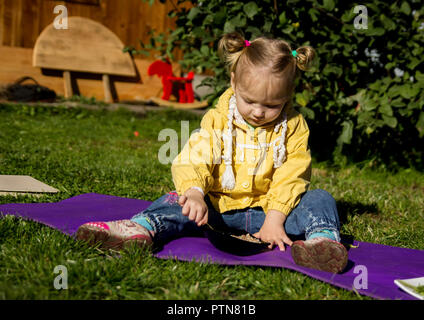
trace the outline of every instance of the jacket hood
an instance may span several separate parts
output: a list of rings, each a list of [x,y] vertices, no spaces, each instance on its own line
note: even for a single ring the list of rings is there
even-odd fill
[[[231,97],[234,93],[234,91],[232,87],[229,87],[220,97],[216,106],[217,107],[215,107],[218,112],[224,116],[226,116],[228,112],[229,108],[229,102]]]

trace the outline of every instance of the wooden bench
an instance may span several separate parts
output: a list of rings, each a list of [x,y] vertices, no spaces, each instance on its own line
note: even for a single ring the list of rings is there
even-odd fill
[[[33,66],[46,69],[50,69],[63,71],[65,97],[69,98],[74,94],[72,86],[72,76],[71,72],[84,72],[102,75],[105,102],[113,102],[110,76],[130,77],[135,78],[137,74],[133,60],[129,53],[123,52],[124,45],[118,37],[110,30],[98,22],[82,17],[68,17],[68,29],[55,29],[53,23],[46,27],[37,39],[33,53]]]

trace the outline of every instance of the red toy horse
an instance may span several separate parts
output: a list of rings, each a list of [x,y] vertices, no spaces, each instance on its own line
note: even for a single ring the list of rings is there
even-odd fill
[[[190,103],[194,102],[194,94],[192,86],[192,82],[194,77],[194,72],[189,72],[187,77],[175,77],[172,72],[172,66],[169,61],[165,62],[159,60],[154,62],[149,66],[148,71],[148,76],[154,75],[158,75],[162,80],[163,87],[163,91],[162,100],[169,100],[171,94],[177,97],[178,101],[181,103]]]

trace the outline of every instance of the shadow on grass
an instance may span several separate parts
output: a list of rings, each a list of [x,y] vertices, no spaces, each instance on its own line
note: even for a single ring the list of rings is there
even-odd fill
[[[347,222],[348,216],[367,214],[378,215],[378,209],[376,204],[365,204],[358,202],[350,202],[341,200],[343,201],[337,201],[337,207],[341,226]],[[352,246],[355,238],[351,235],[345,234],[341,234],[342,242],[345,246],[348,251],[351,244]],[[345,270],[350,270],[352,267],[351,261],[349,261],[348,265]]]
[[[342,225],[347,222],[347,217],[350,215],[355,215],[370,214],[377,215],[378,213],[378,209],[376,204],[365,204],[358,202],[349,202],[345,201],[341,200],[343,201],[337,201],[337,207],[339,215],[340,223]]]

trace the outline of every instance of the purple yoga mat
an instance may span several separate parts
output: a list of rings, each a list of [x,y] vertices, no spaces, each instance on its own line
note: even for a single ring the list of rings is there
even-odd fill
[[[286,268],[297,271],[314,278],[348,290],[355,290],[361,294],[381,299],[416,299],[398,288],[394,283],[395,279],[415,278],[424,276],[424,250],[418,250],[354,241],[352,244],[359,247],[349,249],[349,263],[343,274],[333,274],[299,266],[293,263],[289,246],[284,253],[277,249],[251,256],[242,257],[229,254],[218,250],[205,238],[196,238],[184,237],[172,241],[165,245],[155,256],[162,259],[176,259],[186,261],[193,261],[214,263],[226,265],[247,265]],[[108,221],[129,218],[148,207],[151,202],[147,201],[92,193],[80,195],[55,203],[8,204],[0,205],[0,214],[10,214],[39,222],[61,231],[72,236],[81,224],[91,221]]]

